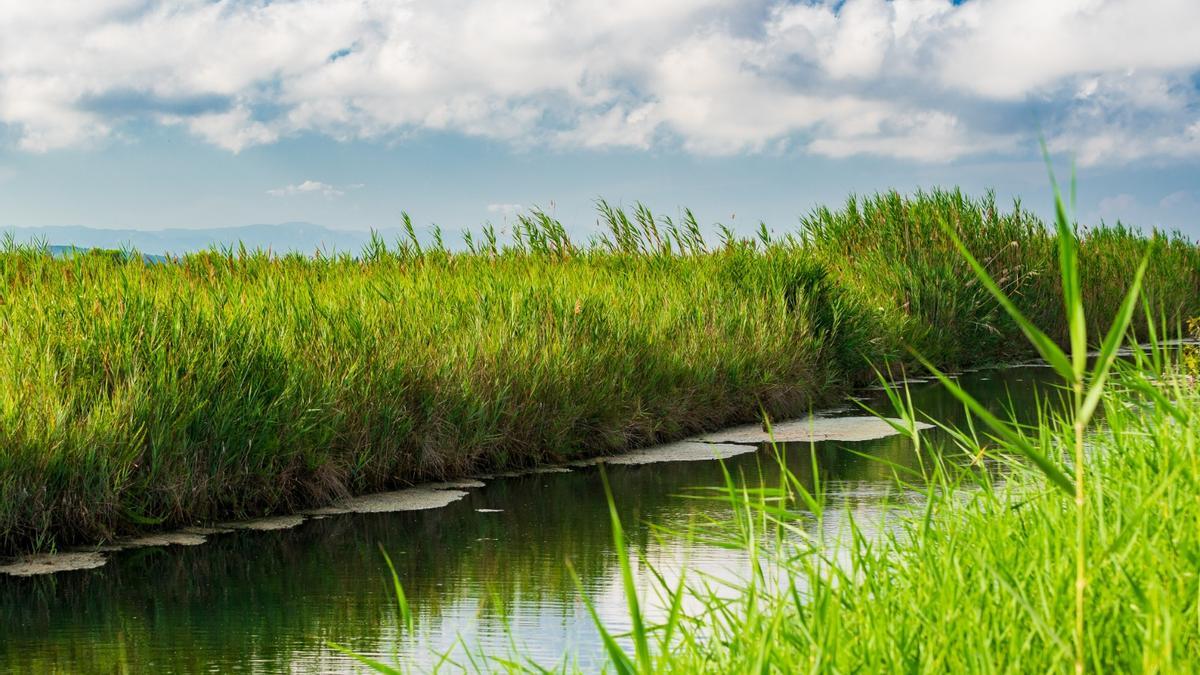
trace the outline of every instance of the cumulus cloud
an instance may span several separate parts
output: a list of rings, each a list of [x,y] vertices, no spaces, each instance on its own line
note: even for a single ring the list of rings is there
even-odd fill
[[[1133,209],[1137,207],[1137,200],[1133,195],[1126,193],[1119,193],[1119,194],[1108,196],[1101,199],[1098,204],[1098,210],[1103,217],[1111,218],[1118,217],[1129,212]]]
[[[501,217],[506,220],[514,217],[523,211],[523,205],[518,203],[491,203],[486,206],[486,210],[490,213]]]
[[[361,183],[339,187],[318,181],[306,180],[297,184],[291,184],[281,187],[267,190],[266,194],[277,197],[283,197],[308,194],[317,194],[329,198],[345,196],[347,189],[356,189],[362,187]]]
[[[788,150],[838,157],[866,154],[929,162],[1027,149],[1040,129],[1054,148],[1077,152],[1084,164],[1120,163],[1148,158],[1200,158],[1200,4],[1192,0],[972,0],[957,6],[948,0],[861,0],[797,2],[778,0],[576,0],[554,4],[536,0],[289,0],[267,3],[233,0],[48,0],[0,5],[0,120],[20,147],[33,153],[103,141],[133,124],[177,125],[210,144],[235,152],[307,132],[342,139],[398,139],[424,131],[452,132],[529,147],[634,148],[675,147],[701,155]]]
[[[1192,192],[1185,190],[1179,190],[1171,193],[1163,197],[1159,202],[1159,208],[1170,209],[1185,206],[1194,206],[1196,202],[1195,197]]]

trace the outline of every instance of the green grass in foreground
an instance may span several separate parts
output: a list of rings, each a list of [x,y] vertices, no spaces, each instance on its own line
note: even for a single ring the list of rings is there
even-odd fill
[[[794,234],[706,243],[690,214],[677,221],[600,206],[608,234],[584,246],[569,241],[561,224],[539,213],[521,219],[513,243],[501,246],[487,228],[463,254],[418,245],[415,237],[390,248],[380,242],[357,257],[312,258],[240,252],[196,254],[166,265],[102,254],[56,259],[38,250],[9,248],[0,257],[0,555],[103,539],[149,527],[290,510],[422,479],[617,451],[757,417],[795,415],[872,377],[868,364],[904,358],[907,344],[941,366],[1025,356],[1018,331],[955,249],[955,235],[1052,339],[1064,341],[1069,333],[1055,267],[1055,236],[1018,206],[1004,213],[990,200],[937,191],[905,197],[890,192],[810,214]],[[1112,320],[1131,268],[1154,247],[1145,285],[1150,304],[1172,322],[1200,311],[1200,249],[1180,237],[1144,237],[1119,227],[1084,231],[1080,240],[1081,293],[1097,326]]]
[[[1131,267],[1128,292],[1108,324],[1094,338],[1100,348],[1090,357],[1085,297],[1079,278],[1081,252],[1060,210],[1058,250],[1062,295],[1068,318],[1067,349],[1059,348],[1014,305],[981,266],[977,278],[1003,304],[1041,356],[1063,378],[1062,396],[1044,401],[1037,426],[1022,427],[995,417],[935,369],[937,377],[974,413],[974,425],[950,432],[957,447],[932,455],[912,489],[923,495],[918,504],[894,504],[884,522],[859,523],[852,509],[833,516],[821,489],[811,493],[780,457],[783,476],[778,485],[742,484],[732,476],[715,497],[731,504],[731,520],[703,533],[746,550],[753,572],[731,595],[700,578],[667,584],[643,558],[637,567],[658,580],[656,603],[666,610],[652,618],[632,578],[620,522],[613,511],[613,534],[625,585],[632,631],[613,637],[597,618],[613,671],[621,673],[682,672],[1196,672],[1200,659],[1200,388],[1197,384],[1194,347],[1163,347],[1161,328],[1149,334],[1150,348],[1131,343],[1131,356],[1117,358],[1138,307],[1144,268]],[[889,389],[900,429],[919,442],[914,412],[903,391]],[[481,655],[472,663],[485,669],[538,670],[518,655]]]
[[[1016,444],[989,438],[981,421],[978,438],[966,433],[959,446],[964,456],[982,457],[996,468],[986,473],[949,462],[931,466],[922,507],[895,505],[885,523],[830,522],[822,494],[805,495],[800,481],[768,486],[730,484],[723,496],[732,502],[732,522],[723,526],[729,545],[745,547],[760,562],[762,572],[735,592],[713,593],[697,578],[683,586],[659,586],[650,595],[662,607],[685,606],[704,609],[645,618],[641,651],[610,647],[611,672],[1194,672],[1200,662],[1200,424],[1200,394],[1195,383],[1172,368],[1150,365],[1152,359],[1173,360],[1161,349],[1153,357],[1139,365],[1124,364],[1100,402],[1106,424],[1091,431],[1081,478],[1085,489],[1081,507],[1034,466],[1012,461],[1022,454]],[[1044,424],[1022,435],[1069,475],[1075,435],[1069,410],[1050,404]],[[1083,612],[1076,615],[1076,554],[1084,552]],[[510,658],[504,662],[476,659],[490,668],[525,670],[524,661]]]

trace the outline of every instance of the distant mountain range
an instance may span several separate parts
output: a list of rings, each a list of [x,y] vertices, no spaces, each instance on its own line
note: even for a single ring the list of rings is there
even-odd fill
[[[15,242],[21,244],[39,243],[49,245],[59,254],[72,247],[83,249],[96,248],[117,249],[132,248],[142,253],[155,255],[188,253],[211,248],[244,245],[249,249],[269,249],[280,253],[295,252],[311,254],[319,250],[328,253],[336,252],[359,253],[370,239],[370,232],[359,230],[337,230],[305,222],[289,222],[280,224],[265,224],[226,228],[145,230],[92,228],[81,226],[17,227],[0,227],[0,236],[10,233]],[[396,229],[378,231],[389,245],[393,245],[402,231]]]

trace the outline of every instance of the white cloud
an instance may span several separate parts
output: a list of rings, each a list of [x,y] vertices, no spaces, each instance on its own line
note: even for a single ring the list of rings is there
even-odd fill
[[[895,38],[893,26],[895,19],[891,6],[883,0],[847,0],[834,22],[836,27],[828,29],[818,51],[820,64],[832,78],[853,78],[866,79],[878,75]]]
[[[1140,199],[1132,194],[1126,193],[1109,194],[1098,200],[1094,209],[1085,213],[1084,221],[1093,223],[1099,221],[1133,223],[1146,228],[1155,227],[1168,230],[1179,228],[1194,228],[1194,216],[1198,205],[1193,192],[1186,190],[1179,190],[1166,195],[1160,199],[1154,200],[1144,196]]]
[[[834,157],[845,157],[857,154],[869,154],[921,161],[942,161],[980,152],[1003,150],[1014,146],[1018,139],[1012,135],[970,134],[959,119],[952,115],[939,112],[920,112],[911,114],[893,116],[877,127],[859,132],[851,131],[855,126],[834,124],[835,133],[827,137],[818,137],[808,147],[814,153]]]
[[[1187,119],[1179,121],[1189,126],[1179,128],[1164,120],[1142,121],[1118,118],[1110,119],[1080,120],[1071,130],[1059,132],[1048,145],[1052,150],[1076,153],[1079,163],[1085,166],[1104,164],[1117,164],[1142,159],[1200,159],[1200,119],[1189,123]]]
[[[987,0],[966,3],[946,15],[945,32],[937,41],[937,76],[949,85],[994,98],[1020,99],[1035,91],[1052,89],[1079,76],[1108,73],[1130,73],[1138,71],[1148,75],[1176,70],[1195,70],[1200,62],[1200,4],[1192,0]]]
[[[347,189],[354,189],[361,188],[363,184],[356,184],[339,187],[318,181],[306,180],[297,184],[291,184],[281,187],[267,190],[266,194],[277,197],[283,197],[308,194],[318,194],[327,198],[334,198],[344,196]]]
[[[490,213],[500,215],[506,218],[511,217],[519,213],[523,210],[523,205],[516,203],[493,203],[487,205],[486,210]]]
[[[1150,158],[1200,158],[1200,3],[1190,0],[974,0],[957,6],[946,0],[856,0],[794,3],[781,0],[584,0],[550,3],[539,0],[295,0],[267,3],[238,0],[51,0],[0,4],[0,118],[20,147],[33,153],[92,143],[120,134],[132,123],[177,125],[206,142],[233,152],[306,132],[342,139],[394,139],[427,130],[468,134],[523,146],[647,149],[665,144],[703,155],[790,149],[840,157],[867,154],[933,162],[976,154],[1027,150],[1040,130],[1057,149],[1078,151],[1081,163],[1117,163]]]
[[[1171,193],[1163,197],[1159,202],[1159,207],[1165,209],[1172,209],[1177,207],[1192,206],[1196,204],[1196,199],[1192,192],[1185,190],[1179,190]]]
[[[170,121],[183,121],[192,133],[215,145],[235,153],[239,152],[247,147],[275,142],[279,136],[279,130],[261,122],[251,119],[250,111],[244,106],[239,106],[227,112],[196,115],[186,119],[170,118]]]
[[[1107,218],[1118,218],[1129,213],[1137,207],[1137,200],[1133,195],[1126,193],[1118,193],[1101,199],[1098,204],[1098,210],[1101,216]]]

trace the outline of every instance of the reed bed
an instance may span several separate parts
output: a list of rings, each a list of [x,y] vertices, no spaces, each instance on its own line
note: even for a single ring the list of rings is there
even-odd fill
[[[1069,333],[1054,266],[1056,235],[1018,206],[1002,212],[990,196],[975,200],[952,190],[907,196],[885,193],[807,215],[797,232],[741,240],[724,228],[707,242],[690,212],[674,219],[598,204],[605,233],[584,244],[571,241],[561,223],[538,211],[521,217],[504,244],[490,227],[466,239],[465,250],[450,251],[437,233],[422,246],[408,222],[410,237],[392,244],[377,239],[358,256],[280,256],[261,251],[210,251],[155,265],[135,256],[94,253],[55,259],[44,250],[8,246],[0,261],[0,555],[103,540],[139,530],[292,510],[426,479],[615,452],[737,422],[798,414],[872,377],[871,363],[905,360],[910,344],[939,366],[1024,357],[1019,328],[977,282],[946,233],[954,231],[1022,308],[1060,341]],[[1183,237],[1100,227],[1081,232],[1082,292],[1097,310],[1087,318],[1101,326],[1115,314],[1130,269],[1150,248],[1156,251],[1145,280],[1147,301],[1176,323],[1200,310],[1200,250]]]
[[[786,472],[781,482],[766,485],[734,476],[712,496],[729,504],[729,520],[704,523],[698,534],[709,542],[746,551],[757,573],[730,588],[696,573],[671,582],[655,581],[653,564],[641,558],[635,565],[653,586],[629,603],[632,631],[616,630],[595,619],[606,639],[611,671],[621,673],[865,672],[1131,672],[1152,673],[1195,672],[1200,659],[1200,501],[1199,388],[1176,368],[1178,351],[1158,347],[1123,365],[1099,400],[1106,424],[1090,430],[1086,464],[1077,477],[1086,488],[1081,505],[1073,500],[1075,477],[1064,492],[1032,463],[1013,461],[1024,454],[1017,443],[1002,440],[979,418],[978,436],[966,428],[943,462],[932,456],[924,476],[898,476],[919,499],[885,506],[886,517],[864,520]],[[1041,425],[1019,432],[1069,475],[1075,437],[1071,413],[1048,401]],[[577,672],[569,655],[559,664],[536,664],[518,654],[478,654],[473,662],[488,672]],[[1075,561],[1080,551],[1084,561],[1081,575]],[[393,672],[390,665],[375,663],[378,671]],[[981,458],[988,471],[969,462]],[[636,560],[636,548],[624,560]]]
[[[644,558],[637,566],[654,584],[653,593],[640,594],[629,572],[637,551],[620,556],[632,630],[617,636],[596,618],[614,672],[1195,672],[1200,656],[1200,499],[1200,387],[1195,376],[1195,345],[1161,341],[1159,332],[1142,344],[1128,332],[1139,313],[1147,329],[1161,322],[1153,302],[1141,302],[1151,258],[1145,256],[1123,276],[1127,289],[1105,322],[1087,304],[1085,239],[1077,240],[1059,204],[1056,249],[1067,347],[1060,347],[1018,307],[952,228],[944,230],[975,277],[1061,379],[1061,395],[1043,399],[1036,424],[1019,424],[989,410],[931,364],[927,367],[972,414],[969,425],[949,430],[951,445],[926,456],[918,476],[897,472],[896,481],[916,499],[900,499],[868,522],[830,503],[824,488],[791,473],[780,453],[781,479],[768,485],[732,475],[710,494],[729,505],[729,520],[700,523],[704,540],[746,551],[751,563],[748,579],[723,588],[700,575],[668,584]],[[888,388],[897,429],[910,437],[914,453],[921,450],[916,411],[903,388]],[[518,656],[481,655],[476,663],[509,671],[538,670]],[[1092,234],[1102,251],[1132,239],[1126,230]],[[612,527],[618,553],[624,553],[621,524],[614,510]],[[651,614],[643,610],[649,600],[663,611]],[[558,669],[571,671],[569,658]]]

